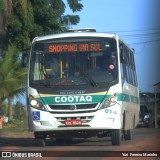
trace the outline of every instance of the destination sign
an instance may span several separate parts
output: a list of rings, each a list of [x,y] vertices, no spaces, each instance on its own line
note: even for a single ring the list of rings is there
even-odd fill
[[[46,47],[47,51],[51,53],[55,53],[70,52],[82,52],[95,51],[93,52],[101,51],[103,50],[103,46],[102,43],[96,42],[94,43],[74,43],[58,44],[48,44]]]

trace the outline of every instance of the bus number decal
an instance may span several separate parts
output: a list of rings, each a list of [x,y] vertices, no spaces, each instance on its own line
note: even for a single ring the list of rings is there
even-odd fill
[[[105,113],[110,114],[117,114],[117,112],[112,110],[113,109],[107,109],[106,108]]]

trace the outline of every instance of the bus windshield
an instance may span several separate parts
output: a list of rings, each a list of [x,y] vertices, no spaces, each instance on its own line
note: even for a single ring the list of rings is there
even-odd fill
[[[47,84],[51,86],[64,85],[88,85],[95,86],[99,84],[106,83],[113,81],[117,78],[118,73],[117,58],[117,49],[116,40],[113,38],[82,37],[76,37],[78,38],[71,37],[73,38],[62,38],[46,40],[35,42],[32,47],[31,55],[30,70],[30,82],[37,84]]]

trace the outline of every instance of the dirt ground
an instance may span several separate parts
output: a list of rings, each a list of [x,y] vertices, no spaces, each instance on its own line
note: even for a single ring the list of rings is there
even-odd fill
[[[42,150],[42,151],[47,150],[51,151],[56,149],[56,148],[64,150],[66,148],[72,148],[76,150],[80,150],[84,149],[88,147],[88,149],[92,149],[92,146],[95,151],[97,146],[97,150],[101,148],[106,150],[108,149],[114,151],[124,151],[130,153],[132,153],[132,151],[148,151],[152,152],[156,151],[160,151],[160,129],[149,129],[145,128],[143,129],[137,129],[134,134],[133,140],[132,140],[128,143],[129,142],[125,142],[120,146],[107,146],[99,145],[84,146],[86,145],[78,146],[71,145],[67,146],[48,146],[44,148],[35,147],[34,142],[34,134],[31,132],[21,132],[23,133],[16,132],[18,133],[12,132],[1,132],[0,130],[0,150],[3,151],[10,150],[16,151],[19,149],[24,150],[28,148],[31,150]],[[44,158],[39,158],[38,159],[53,160],[64,160],[62,159],[69,160],[119,160],[160,160],[160,157],[53,157],[48,158],[46,157]],[[36,159],[38,158],[29,158],[30,159]],[[6,160],[9,158],[5,159]],[[15,158],[18,159],[20,158]]]

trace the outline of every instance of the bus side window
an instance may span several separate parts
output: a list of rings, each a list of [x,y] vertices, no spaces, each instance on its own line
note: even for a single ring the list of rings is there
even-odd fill
[[[128,77],[128,81],[131,85],[132,83],[132,78],[131,71],[131,67],[130,54],[130,50],[126,47],[127,63],[126,67],[127,66]]]
[[[120,63],[121,71],[121,77],[124,81],[125,78],[123,68],[123,63]]]
[[[135,76],[136,76],[134,72],[134,68],[135,70],[134,65],[134,59],[133,54],[134,53],[130,52],[130,56],[131,64],[131,68],[132,74],[131,72],[132,76],[132,81],[133,85],[136,85]]]
[[[128,83],[128,76],[127,73],[128,75],[127,70],[127,65],[126,67],[127,61],[126,56],[126,52],[125,48],[123,44],[120,44],[120,54],[121,68],[122,79],[126,80]]]
[[[136,72],[135,62],[134,57],[134,55],[132,55],[132,62],[133,68],[134,82],[135,86],[139,85],[138,84]]]
[[[121,67],[121,71],[122,79],[126,80],[129,83],[135,86],[137,86],[138,82],[137,84],[136,68],[135,70],[134,54],[133,51],[128,48],[128,47],[123,44],[120,44],[120,53]]]

